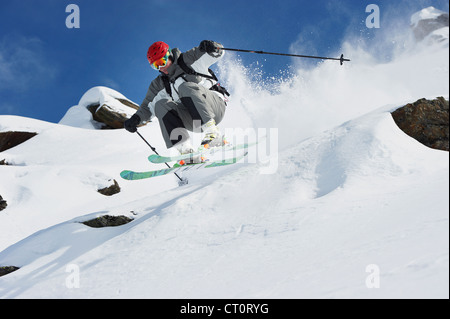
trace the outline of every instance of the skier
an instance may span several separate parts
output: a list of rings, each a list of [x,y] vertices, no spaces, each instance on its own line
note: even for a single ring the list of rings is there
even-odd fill
[[[228,93],[225,88],[221,87],[214,73],[208,68],[222,58],[224,54],[223,46],[213,41],[205,40],[198,46],[184,53],[177,48],[172,49],[164,42],[156,42],[151,45],[146,56],[152,68],[160,72],[159,76],[151,82],[147,94],[138,111],[123,124],[126,130],[133,133],[137,131],[137,127],[142,121],[147,121],[154,116],[158,118],[162,135],[168,149],[174,147],[182,154],[194,153],[194,150],[189,140],[189,131],[203,131],[204,135],[199,150],[228,144],[217,126],[222,120],[225,113]],[[198,157],[189,159],[187,164],[201,162],[203,158]]]

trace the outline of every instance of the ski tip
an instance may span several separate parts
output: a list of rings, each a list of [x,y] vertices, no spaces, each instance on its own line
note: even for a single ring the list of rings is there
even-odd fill
[[[130,180],[132,179],[132,175],[133,175],[131,171],[125,170],[126,171],[122,171],[120,174],[121,178],[125,179],[126,180]]]

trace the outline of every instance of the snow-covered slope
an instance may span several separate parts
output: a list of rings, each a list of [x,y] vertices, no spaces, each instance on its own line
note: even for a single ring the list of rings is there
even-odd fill
[[[8,208],[0,216],[3,251],[0,255],[0,264],[20,266],[20,270],[0,278],[0,292],[3,297],[94,297],[206,298],[391,297],[448,297],[448,153],[429,149],[407,136],[397,128],[389,113],[392,107],[384,107],[310,139],[279,154],[279,169],[274,175],[260,174],[258,164],[242,164],[216,173],[215,179],[191,176],[190,186],[178,187],[173,176],[138,182],[119,181],[123,192],[110,198],[97,194],[96,189],[110,178],[117,178],[122,167],[148,168],[142,147],[123,131],[91,131],[52,125],[34,140],[7,152],[7,157],[22,166],[0,167],[2,176],[9,181],[7,188],[2,182],[2,194],[10,200]],[[110,229],[92,229],[78,222],[104,214],[129,216],[136,219],[129,224]],[[368,289],[366,266],[375,265],[380,268],[380,289]],[[80,271],[80,288],[70,289],[65,285],[74,264]],[[152,126],[143,133],[151,135]],[[1,117],[1,121],[19,120]]]
[[[220,67],[233,94],[223,125],[237,139],[241,128],[269,133],[274,128],[278,139],[265,139],[276,169],[267,170],[267,162],[245,163],[189,174],[189,184],[180,188],[174,175],[133,182],[120,179],[122,169],[149,170],[165,166],[148,163],[147,156],[152,153],[140,138],[123,130],[95,130],[83,109],[77,106],[58,124],[11,116],[0,116],[0,132],[15,130],[38,132],[37,136],[16,147],[0,153],[0,158],[13,165],[0,166],[0,194],[9,204],[0,214],[0,266],[17,266],[21,269],[0,278],[0,298],[430,298],[449,298],[449,153],[428,148],[403,133],[393,121],[389,111],[422,97],[448,96],[448,47],[437,46],[397,55],[389,63],[378,63],[367,52],[348,43],[343,47],[353,62],[343,66],[326,62],[310,70],[297,69],[295,75],[268,89],[257,85],[239,69],[232,54]],[[103,215],[127,215],[135,220],[120,227],[94,229],[79,223]],[[140,132],[162,153],[166,153],[157,120],[141,128]],[[96,88],[82,98],[79,105],[87,101],[121,94],[104,88]],[[109,198],[96,191],[111,184],[113,179],[118,181],[122,191]],[[266,154],[257,153],[256,159],[268,158]]]

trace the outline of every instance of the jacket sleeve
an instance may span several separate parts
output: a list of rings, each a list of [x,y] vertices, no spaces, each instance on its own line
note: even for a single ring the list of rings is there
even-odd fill
[[[208,53],[199,49],[201,48],[196,47],[188,51],[183,54],[183,59],[187,66],[191,67],[195,71],[202,74],[209,74],[208,69],[209,67],[220,60],[224,55],[225,50],[220,50],[217,52]],[[222,44],[213,41],[215,47],[223,48]]]
[[[147,121],[151,119],[151,118],[155,116],[155,106],[157,102],[163,99],[170,99],[170,97],[167,93],[165,89],[164,85],[160,77],[158,77],[152,81],[147,92],[147,93],[136,114],[140,117],[141,121]]]

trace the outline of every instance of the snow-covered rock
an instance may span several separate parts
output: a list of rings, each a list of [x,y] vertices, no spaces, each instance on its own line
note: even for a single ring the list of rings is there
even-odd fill
[[[448,45],[449,39],[449,13],[442,11],[430,6],[412,15],[411,20],[411,24],[415,38],[419,41],[424,41],[428,43],[443,43]]]
[[[82,97],[77,105],[70,108],[65,115],[60,121],[59,124],[83,128],[93,129],[110,128],[123,128],[123,122],[134,114],[139,107],[136,103],[132,102],[120,93],[112,89],[104,87],[94,87],[87,91]]]

